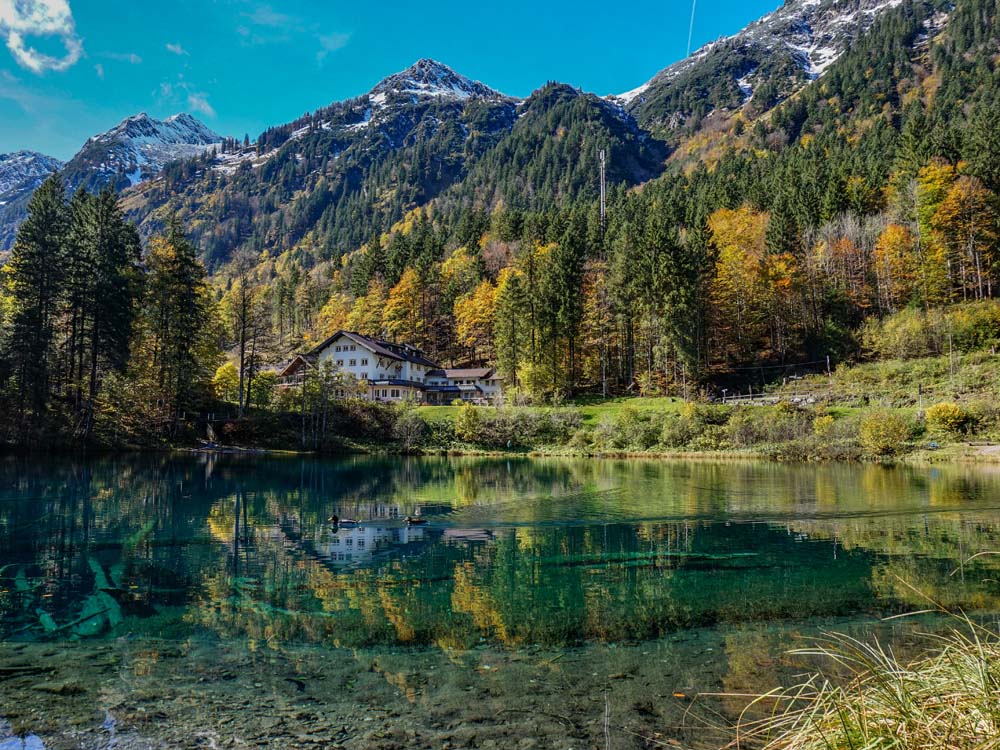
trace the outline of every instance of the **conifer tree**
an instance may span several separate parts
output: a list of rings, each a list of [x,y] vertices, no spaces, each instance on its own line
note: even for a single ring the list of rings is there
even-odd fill
[[[18,231],[7,271],[13,310],[10,317],[10,332],[6,345],[16,383],[17,403],[22,415],[43,416],[49,408],[52,372],[55,358],[55,339],[58,313],[64,290],[66,246],[69,224],[64,185],[59,175],[52,175],[36,190],[28,204],[28,216]]]
[[[86,367],[87,393],[82,432],[84,438],[88,439],[93,428],[96,401],[105,372],[123,373],[128,365],[132,337],[139,299],[141,278],[139,263],[141,247],[136,226],[126,221],[113,191],[107,187],[100,194],[82,200],[73,215],[74,254],[83,254],[91,271],[91,276],[80,297],[84,307],[76,314],[83,336],[78,346],[81,363]]]
[[[175,422],[184,410],[194,404],[200,386],[209,381],[216,363],[204,361],[202,348],[208,324],[209,311],[204,267],[198,259],[194,247],[183,233],[176,218],[168,223],[166,234],[153,239],[150,244],[147,262],[150,272],[146,305],[148,332],[151,340],[153,376],[171,420]]]

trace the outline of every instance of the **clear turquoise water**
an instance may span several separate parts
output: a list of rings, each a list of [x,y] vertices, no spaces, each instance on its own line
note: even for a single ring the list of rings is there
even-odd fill
[[[764,692],[815,666],[787,655],[789,649],[828,628],[884,637],[903,650],[920,644],[916,633],[942,622],[879,619],[927,606],[927,599],[989,617],[998,606],[997,558],[973,554],[1000,549],[1000,474],[996,469],[537,459],[365,458],[335,459],[196,456],[120,457],[87,461],[11,458],[0,461],[0,747],[144,747],[172,746],[374,747],[652,747],[669,740],[717,748],[744,700],[700,694]],[[332,515],[359,520],[357,527],[332,528]],[[407,527],[408,514],[427,523]]]

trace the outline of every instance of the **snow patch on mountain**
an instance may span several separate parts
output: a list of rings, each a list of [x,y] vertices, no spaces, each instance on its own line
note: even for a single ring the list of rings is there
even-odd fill
[[[9,193],[18,192],[35,183],[39,183],[54,172],[62,168],[63,162],[55,158],[34,151],[19,151],[13,153],[0,155],[0,197],[7,198]]]
[[[740,55],[747,61],[766,68],[777,59],[788,59],[800,69],[805,80],[819,78],[839,59],[853,39],[869,29],[880,14],[901,4],[903,0],[787,0],[780,8],[749,25],[735,35],[720,38],[703,46],[690,56],[667,67],[644,84],[630,91],[608,98],[617,100],[632,110],[655,98],[658,90],[684,84],[682,76],[694,72],[700,63],[714,53]],[[734,75],[734,81],[743,94],[745,103],[753,94],[752,72]]]
[[[752,78],[758,69],[757,65],[735,81],[742,94],[744,103],[748,102],[752,97],[753,93],[753,89]]]
[[[410,68],[388,77],[375,86],[369,94],[369,100],[373,106],[382,107],[386,105],[388,99],[394,95],[406,95],[419,98],[428,97],[455,100],[465,100],[473,98],[490,99],[506,98],[503,94],[477,81],[472,80],[457,73],[445,64],[430,59],[421,59]]]
[[[67,164],[70,168],[94,169],[110,180],[113,175],[123,174],[131,186],[159,173],[167,163],[196,156],[221,145],[222,138],[188,113],[180,113],[159,121],[144,112],[127,118],[110,130],[90,138],[78,154]]]
[[[610,95],[608,99],[616,99],[627,105],[636,99],[642,97],[649,87],[649,82],[648,82],[629,91],[615,95]]]

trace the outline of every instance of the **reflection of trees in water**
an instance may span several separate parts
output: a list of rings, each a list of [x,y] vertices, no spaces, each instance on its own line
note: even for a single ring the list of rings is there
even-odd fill
[[[71,621],[98,584],[93,561],[113,580],[109,588],[127,615],[146,616],[158,609],[184,606],[187,626],[205,627],[226,637],[249,637],[256,642],[331,641],[347,644],[430,643],[461,647],[485,638],[505,644],[643,638],[698,624],[899,609],[913,605],[912,586],[966,606],[996,607],[995,585],[982,582],[998,558],[984,558],[968,568],[964,581],[948,575],[959,560],[984,549],[998,549],[996,513],[989,506],[1000,484],[996,474],[957,467],[933,470],[871,466],[689,463],[553,459],[357,458],[337,460],[156,456],[79,462],[8,459],[0,463],[0,544],[4,564],[0,610],[5,633],[38,623],[38,607],[62,622]],[[429,533],[427,545],[403,541],[389,557],[390,539],[363,569],[340,570],[323,559],[326,516],[354,508],[376,517],[411,514],[421,505],[434,507],[435,523],[454,527]],[[616,522],[621,518],[650,519],[639,524]]]

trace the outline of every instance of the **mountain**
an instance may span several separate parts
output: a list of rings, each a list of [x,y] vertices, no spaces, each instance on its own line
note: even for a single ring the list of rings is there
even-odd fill
[[[643,85],[612,98],[622,103],[645,128],[663,133],[681,130],[689,135],[708,113],[718,108],[736,109],[752,102],[756,113],[764,111],[823,74],[850,46],[853,41],[866,33],[883,13],[902,4],[903,0],[788,0],[784,5],[733,35],[709,43],[691,56],[664,69]]]
[[[543,211],[572,201],[595,200],[599,194],[599,150],[605,149],[608,161],[607,179],[610,184],[636,185],[658,176],[663,170],[668,151],[665,144],[641,129],[633,118],[619,105],[559,83],[551,83],[535,92],[518,107],[518,119],[509,133],[475,163],[467,177],[436,202],[441,208],[451,208],[456,201],[458,212],[473,208],[488,210],[498,205],[525,211]]]
[[[180,113],[162,120],[156,120],[143,112],[127,118],[110,130],[90,138],[76,155],[65,163],[51,157],[24,151],[0,157],[0,250],[7,249],[12,245],[17,228],[25,215],[27,203],[32,193],[45,177],[57,170],[61,172],[70,193],[82,186],[89,190],[98,190],[109,184],[120,191],[159,174],[166,164],[196,156],[219,145],[223,139],[189,114]]]
[[[222,139],[187,114],[160,122],[141,114],[90,140],[64,168],[70,187],[112,184],[124,191],[125,207],[146,235],[157,231],[169,216],[179,216],[213,268],[239,249],[274,255],[293,250],[312,262],[341,256],[392,227],[416,207],[429,206],[450,221],[469,209],[489,211],[499,205],[526,211],[544,211],[597,197],[598,151],[607,151],[609,187],[641,185],[669,172],[673,163],[683,169],[751,155],[734,167],[740,179],[711,189],[747,193],[743,183],[770,184],[746,166],[766,156],[776,163],[803,132],[827,133],[833,150],[848,152],[855,146],[834,136],[857,129],[884,173],[884,148],[900,121],[883,119],[902,108],[901,93],[920,72],[929,43],[951,16],[948,0],[789,0],[782,7],[730,37],[717,40],[626,94],[602,98],[561,83],[548,83],[521,101],[426,58],[378,83],[369,93],[324,107],[293,121],[266,129],[252,145]]]
[[[375,106],[382,106],[394,100],[428,97],[461,100],[472,98],[489,99],[506,99],[504,95],[477,81],[473,81],[457,73],[447,66],[434,60],[425,58],[418,61],[408,69],[388,77],[375,86],[367,97]]]
[[[64,166],[63,162],[53,157],[31,151],[20,151],[9,154],[0,155],[0,217],[10,205],[20,205],[44,179]],[[0,250],[8,247],[13,243],[14,227],[0,222]]]
[[[0,155],[0,204],[5,203],[8,199],[24,189],[31,189],[52,173],[63,167],[63,162],[55,158],[37,152],[27,151],[19,151],[14,153]]]
[[[162,177],[137,187],[126,199],[126,208],[145,232],[153,232],[172,214],[182,218],[212,265],[226,260],[234,249],[277,253],[297,247],[318,258],[339,257],[400,220],[409,211],[444,196],[489,207],[501,198],[520,199],[526,180],[533,195],[549,197],[527,202],[539,209],[576,196],[584,184],[589,197],[597,188],[595,165],[599,143],[622,155],[611,176],[633,185],[661,172],[665,150],[651,147],[631,116],[618,105],[564,86],[544,88],[527,100],[517,100],[459,74],[442,63],[426,59],[381,81],[367,94],[326,107],[291,123],[266,130],[252,148],[238,149],[167,168]],[[531,165],[540,168],[497,191],[494,173]]]
[[[110,184],[121,190],[158,174],[167,163],[196,156],[221,143],[222,137],[212,131],[194,117],[186,113],[176,114],[161,121],[141,113],[125,119],[112,129],[90,138],[79,152],[65,165],[64,176],[71,190],[81,185],[92,190]]]

